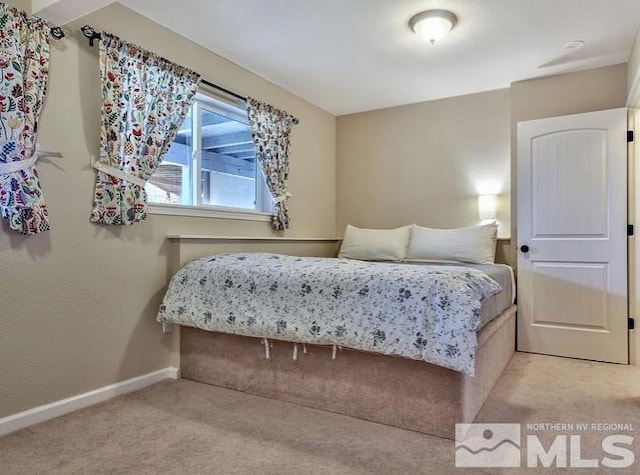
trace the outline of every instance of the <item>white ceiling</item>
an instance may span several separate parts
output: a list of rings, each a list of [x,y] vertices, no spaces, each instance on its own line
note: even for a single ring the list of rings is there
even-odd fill
[[[179,0],[120,0],[123,4],[320,107],[336,115],[375,109],[507,87],[513,81],[627,62],[640,16],[640,0]],[[458,15],[458,24],[445,39],[433,46],[422,43],[406,24],[415,13],[432,8],[445,8]],[[585,40],[584,48],[570,52],[562,47],[571,40]]]

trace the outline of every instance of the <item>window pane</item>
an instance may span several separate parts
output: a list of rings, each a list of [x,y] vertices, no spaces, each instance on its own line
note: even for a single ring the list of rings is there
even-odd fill
[[[246,111],[242,106],[231,105],[199,93],[165,158],[146,186],[148,201],[152,203],[165,203],[197,206],[208,205],[270,212],[273,208],[273,199],[266,187],[264,178],[256,163],[255,153]]]
[[[256,200],[257,204],[256,208],[260,211],[269,213],[273,213],[274,209],[275,203],[266,183],[265,177],[259,164],[256,164],[257,173],[258,177],[257,180],[258,180],[256,192],[257,194]]]
[[[149,180],[145,189],[147,193],[149,202],[191,205],[193,200],[192,185],[192,159],[193,145],[192,122],[192,107],[180,128],[173,143],[159,167]]]
[[[201,163],[201,200],[203,204],[252,209],[256,209],[256,159],[249,125],[221,115],[203,106],[201,110],[200,125],[202,146]]]

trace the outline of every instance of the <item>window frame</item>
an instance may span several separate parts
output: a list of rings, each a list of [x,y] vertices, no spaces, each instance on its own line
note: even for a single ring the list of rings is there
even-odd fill
[[[244,101],[201,88],[197,92],[191,107],[192,121],[192,136],[191,179],[186,186],[183,185],[183,197],[190,196],[192,203],[198,203],[202,190],[201,176],[202,170],[202,145],[201,112],[203,108],[248,126],[250,125],[247,116],[238,111],[247,107]],[[231,219],[254,221],[270,222],[273,214],[273,197],[270,211],[266,211],[268,203],[265,198],[272,195],[266,185],[262,169],[256,158],[255,167],[255,187],[254,192],[255,208],[232,207],[210,204],[177,204],[153,202],[146,203],[150,214],[196,217]]]

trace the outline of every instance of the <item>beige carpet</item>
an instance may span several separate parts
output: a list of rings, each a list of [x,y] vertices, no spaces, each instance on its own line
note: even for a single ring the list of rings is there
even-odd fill
[[[454,445],[452,441],[201,384],[183,380],[178,382],[164,382],[143,390],[24,430],[0,439],[0,474],[69,473],[327,473],[394,473],[564,473],[568,470],[537,469],[514,469],[454,470]],[[477,422],[600,422],[633,424],[634,449],[638,461],[631,469],[570,470],[576,473],[640,473],[640,371],[634,367],[604,364],[528,354],[516,354],[478,416]],[[583,432],[582,458],[603,457],[600,442],[606,432]],[[548,442],[558,433],[535,433]]]

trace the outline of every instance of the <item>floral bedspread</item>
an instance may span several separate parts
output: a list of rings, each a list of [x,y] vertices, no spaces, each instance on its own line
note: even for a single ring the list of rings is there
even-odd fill
[[[502,290],[500,285],[479,270],[453,266],[434,266],[368,262],[330,258],[298,257],[263,253],[216,254],[193,261],[180,270],[172,279],[159,312],[158,321],[190,326],[212,331],[304,343],[340,346],[425,361],[473,376],[477,343],[476,336],[482,300]]]

